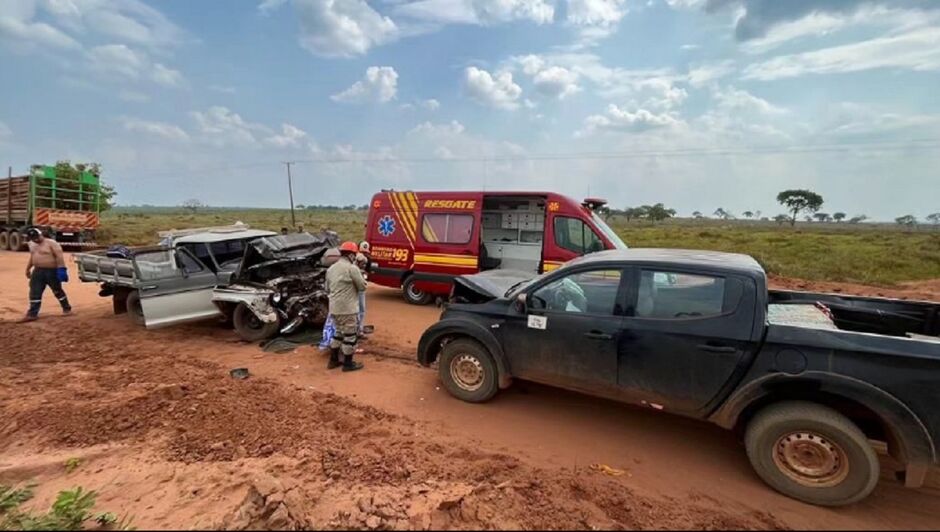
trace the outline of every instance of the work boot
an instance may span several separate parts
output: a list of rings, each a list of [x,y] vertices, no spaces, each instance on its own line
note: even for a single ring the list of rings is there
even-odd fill
[[[65,316],[69,316],[73,315],[73,312],[71,308],[69,309],[65,309],[62,311],[62,315]]]
[[[26,315],[24,317],[18,320],[17,319],[17,323],[23,323],[30,322],[38,320],[38,316]]]
[[[342,370],[344,372],[350,372],[360,370],[365,366],[361,363],[354,362],[353,355],[346,355]]]
[[[330,359],[327,366],[327,369],[330,370],[337,368],[343,365],[340,361],[339,356],[340,350],[337,348],[332,348],[331,350]]]

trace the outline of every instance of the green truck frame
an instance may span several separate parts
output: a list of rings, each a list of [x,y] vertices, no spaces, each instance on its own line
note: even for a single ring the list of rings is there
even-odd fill
[[[95,232],[99,225],[101,206],[101,187],[100,178],[96,173],[86,170],[79,171],[76,177],[59,176],[55,166],[45,165],[33,165],[27,175],[13,177],[11,168],[7,178],[0,180],[0,250],[22,251],[26,249],[25,232],[31,227],[36,227],[66,246],[85,247],[94,245]]]

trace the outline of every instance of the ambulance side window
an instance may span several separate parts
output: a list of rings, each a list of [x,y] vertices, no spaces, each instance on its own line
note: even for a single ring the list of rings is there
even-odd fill
[[[554,226],[555,242],[557,246],[579,254],[585,254],[603,250],[604,246],[602,241],[598,235],[580,219],[559,216],[554,219]]]
[[[473,214],[425,214],[422,218],[422,238],[429,243],[454,244],[466,244],[470,242],[474,224]]]

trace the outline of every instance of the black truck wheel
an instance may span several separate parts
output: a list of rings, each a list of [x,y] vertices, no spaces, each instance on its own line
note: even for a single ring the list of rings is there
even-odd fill
[[[133,290],[128,293],[126,297],[126,312],[129,319],[134,323],[140,325],[145,325],[145,320],[138,290]],[[111,297],[118,297],[115,295]]]
[[[0,229],[0,251],[9,250],[10,239],[10,235],[6,230]]]
[[[419,289],[415,285],[415,281],[413,275],[404,281],[402,285],[403,294],[404,298],[408,303],[416,305],[425,305],[431,302],[432,298],[431,294],[429,294]]]
[[[477,403],[488,401],[498,392],[498,370],[492,355],[479,343],[470,339],[458,339],[446,344],[441,353],[439,363],[439,375],[446,390],[452,395],[466,402]]]
[[[254,342],[266,339],[277,333],[279,328],[279,322],[268,323],[260,320],[248,306],[243,303],[239,303],[236,307],[233,314],[233,321],[234,329],[241,339],[248,342]]]
[[[26,243],[26,240],[23,234],[16,230],[9,231],[9,249],[13,251],[25,251],[29,248]]]
[[[879,461],[867,438],[853,422],[831,408],[808,402],[786,402],[773,405],[758,413],[748,425],[745,438],[747,453],[753,468],[764,481],[778,491],[797,500],[821,506],[841,506],[858,502],[869,495],[877,483],[880,471]]]

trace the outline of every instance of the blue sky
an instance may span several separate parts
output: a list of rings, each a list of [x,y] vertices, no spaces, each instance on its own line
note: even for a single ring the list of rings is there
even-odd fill
[[[101,162],[122,203],[172,205],[193,197],[212,205],[286,206],[285,160],[293,160],[297,203],[364,204],[377,189],[550,189],[576,196],[601,195],[620,207],[661,201],[685,214],[715,210],[781,212],[773,197],[785,188],[813,188],[826,198],[824,209],[887,219],[909,213],[922,217],[940,210],[940,83],[940,3],[927,1],[773,0],[298,0],[163,2],[133,0],[0,0],[0,162],[23,174],[30,164],[64,159]]]

